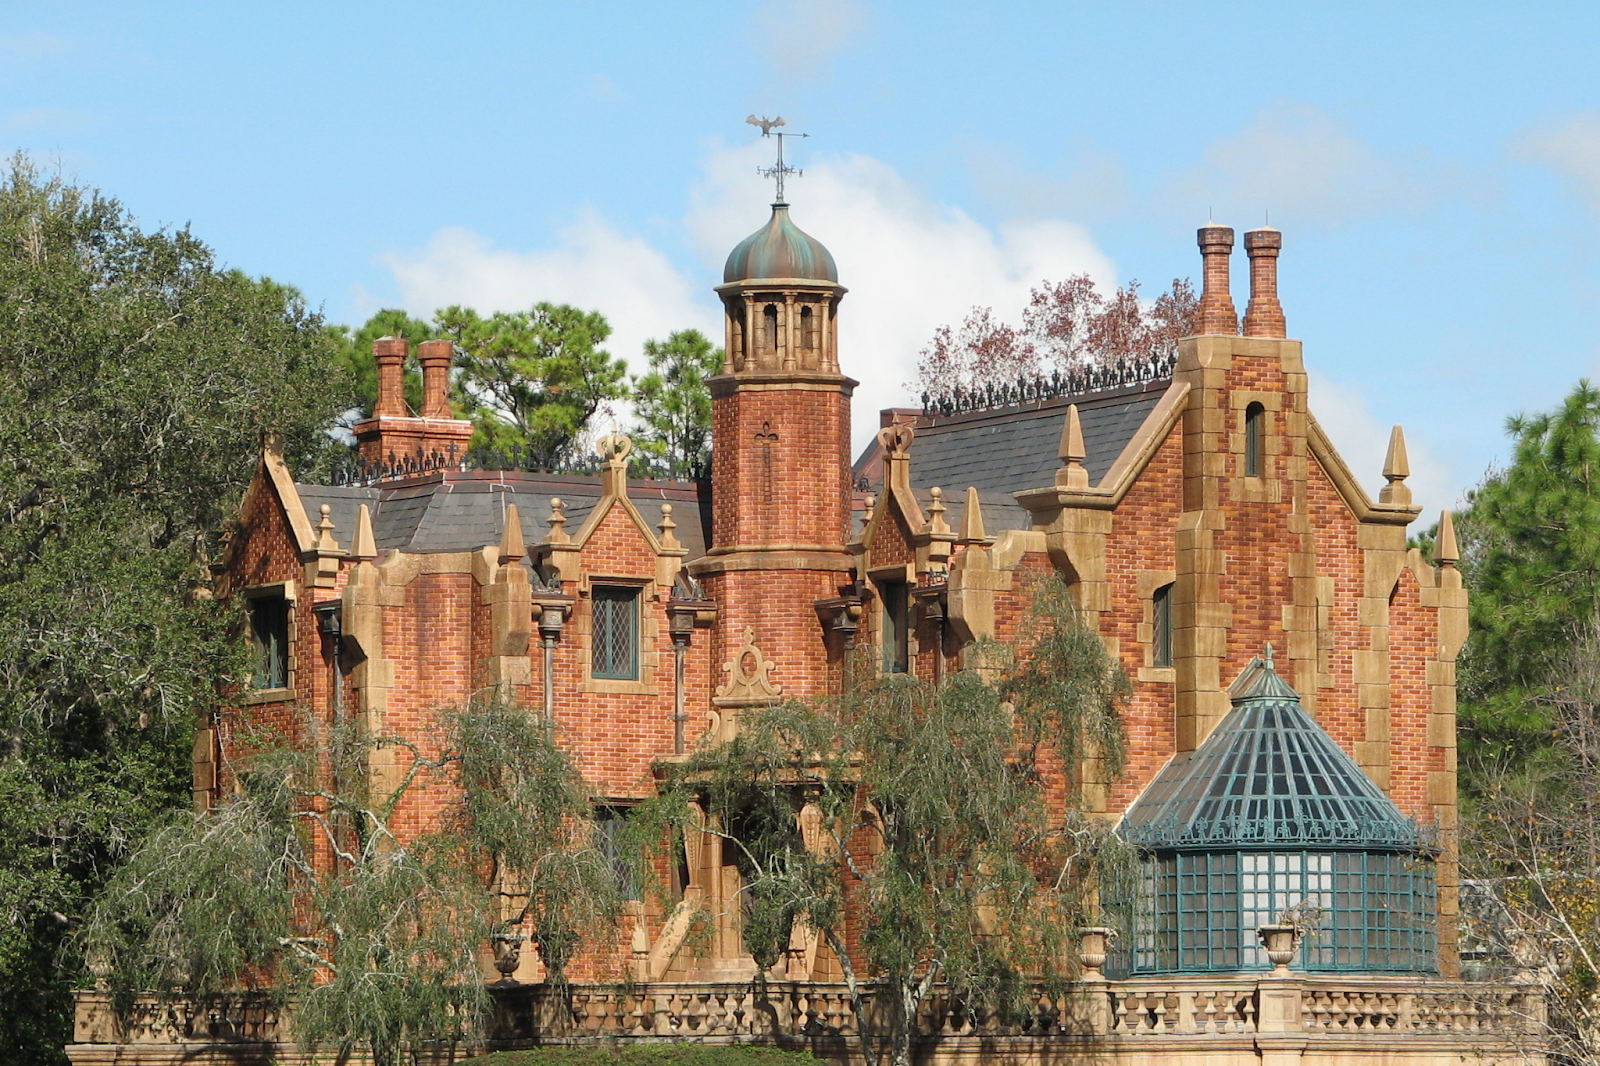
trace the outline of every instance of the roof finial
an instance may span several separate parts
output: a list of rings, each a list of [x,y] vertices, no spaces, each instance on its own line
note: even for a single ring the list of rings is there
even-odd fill
[[[1401,426],[1395,425],[1392,430],[1383,471],[1387,483],[1380,491],[1380,503],[1401,506],[1410,506],[1412,502],[1411,490],[1404,483],[1410,472],[1404,436]]]
[[[526,553],[517,505],[513,503],[504,508],[502,535],[499,548],[498,559],[502,566],[523,558]]]
[[[767,168],[758,168],[758,173],[764,177],[776,180],[776,196],[775,205],[785,204],[784,181],[786,175],[803,176],[803,171],[785,164],[783,154],[783,138],[788,137],[809,137],[804,133],[772,133],[774,128],[786,125],[785,119],[781,116],[769,119],[751,114],[746,119],[747,124],[760,127],[763,137],[776,137],[778,145],[776,166]]]
[[[1270,670],[1274,669],[1274,650],[1271,642],[1265,643],[1265,658],[1264,660],[1266,668]]]
[[[1056,474],[1056,486],[1073,489],[1089,489],[1088,473],[1082,462],[1086,454],[1079,412],[1076,404],[1070,404],[1067,410],[1058,452],[1058,456],[1062,464]]]
[[[1449,510],[1443,510],[1441,517],[1435,543],[1435,559],[1441,566],[1454,567],[1461,557],[1454,529],[1452,515]]]

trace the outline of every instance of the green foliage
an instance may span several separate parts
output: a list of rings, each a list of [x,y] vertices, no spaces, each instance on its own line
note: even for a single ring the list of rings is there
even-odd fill
[[[1079,620],[1064,586],[1055,581],[1039,584],[1033,627],[1016,649],[985,648],[987,662],[1015,661],[996,685],[970,670],[935,685],[904,675],[861,676],[823,707],[792,703],[745,715],[732,742],[698,751],[634,821],[642,840],[661,839],[669,825],[682,833],[704,823],[737,858],[744,945],[763,970],[775,964],[797,930],[808,926],[835,948],[853,992],[861,1032],[869,1033],[862,981],[875,980],[888,998],[888,1045],[895,1066],[907,1063],[916,1010],[937,985],[998,1010],[1020,1009],[1034,980],[1058,985],[1068,977],[1069,937],[1086,920],[1096,872],[1116,846],[1102,827],[1079,814],[1072,794],[1049,796],[1046,780],[1059,779],[1063,752],[1075,772],[1078,755],[1097,754],[1111,777],[1121,770],[1122,738],[1118,702],[1129,686],[1121,668]],[[857,975],[845,946],[847,920],[855,922],[866,973]],[[855,882],[855,917],[846,919],[845,881]],[[879,1052],[870,1037],[862,1050],[875,1063]],[[857,667],[874,660],[868,648]]]
[[[244,985],[295,998],[293,1033],[306,1047],[334,1047],[341,1055],[364,1047],[380,1066],[390,1065],[421,1043],[459,1044],[474,1037],[489,1005],[478,959],[492,932],[533,920],[544,959],[555,975],[587,938],[608,934],[619,908],[613,870],[595,839],[585,788],[546,723],[513,706],[491,701],[448,714],[438,750],[395,737],[365,738],[345,725],[325,730],[308,721],[296,743],[264,737],[244,746],[254,753],[232,761],[240,789],[214,812],[179,818],[144,840],[103,892],[82,934],[87,955],[104,969],[121,1003],[144,990],[178,990],[193,996]],[[459,799],[438,829],[402,841],[391,829],[397,811],[423,789],[442,786]],[[373,774],[380,756],[398,756],[398,781]]]
[[[372,350],[373,341],[385,337],[405,338],[410,348],[404,367],[404,397],[411,411],[420,412],[423,401],[422,375],[415,353],[416,344],[435,337],[435,330],[429,323],[411,317],[402,309],[385,308],[378,311],[354,332],[348,326],[338,325],[326,327],[337,344],[337,358],[350,376],[358,402],[357,418],[371,417],[378,398],[377,369]]]
[[[635,1045],[609,1045],[601,1047],[556,1047],[504,1052],[466,1060],[460,1066],[802,1066],[820,1061],[806,1052],[755,1046],[711,1046],[694,1043],[656,1043]]]
[[[1507,430],[1516,439],[1512,462],[1505,470],[1492,473],[1472,494],[1457,523],[1464,577],[1470,590],[1471,634],[1461,660],[1461,739],[1467,788],[1475,791],[1484,772],[1523,765],[1549,751],[1552,724],[1545,699],[1556,667],[1600,608],[1600,392],[1584,380],[1554,412],[1508,419]]]
[[[115,201],[42,173],[18,156],[0,178],[0,781],[0,1061],[59,1062],[71,1026],[67,988],[79,972],[77,959],[58,950],[88,899],[133,840],[174,807],[188,805],[188,754],[194,717],[217,705],[212,679],[238,675],[239,647],[224,633],[232,615],[193,591],[210,582],[206,566],[254,468],[261,430],[277,430],[296,469],[309,474],[337,448],[322,430],[351,400],[322,323],[292,288],[217,267],[210,250],[186,230],[143,232]]]
[[[722,371],[724,353],[695,329],[672,332],[666,341],[648,340],[643,347],[651,370],[632,382],[635,413],[638,423],[633,432],[636,460],[649,473],[678,478],[694,478],[708,475],[711,450],[711,395],[705,379]]]
[[[600,348],[612,330],[602,314],[542,301],[528,312],[497,313],[487,318],[470,309],[452,305],[436,314],[438,332],[458,345],[456,401],[477,425],[473,446],[523,454],[528,465],[555,470],[579,461],[583,435],[594,415],[608,402],[626,396],[625,363]]]

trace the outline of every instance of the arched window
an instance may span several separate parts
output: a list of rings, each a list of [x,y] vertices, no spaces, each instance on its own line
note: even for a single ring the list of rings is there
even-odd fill
[[[816,352],[820,346],[818,342],[817,317],[810,307],[801,307],[800,314],[801,343],[803,348],[809,352]]]
[[[1245,476],[1261,477],[1264,465],[1262,460],[1263,448],[1265,410],[1261,402],[1252,402],[1247,407],[1245,413]]]
[[[1174,586],[1171,582],[1155,590],[1152,598],[1153,616],[1152,665],[1156,667],[1171,667],[1173,662],[1171,593]]]
[[[775,352],[779,349],[778,311],[775,304],[766,304],[763,313],[763,346],[767,349]]]

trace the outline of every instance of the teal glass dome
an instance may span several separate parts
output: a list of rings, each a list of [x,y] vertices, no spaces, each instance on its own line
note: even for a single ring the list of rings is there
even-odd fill
[[[830,252],[818,241],[798,228],[789,217],[788,204],[780,202],[773,205],[771,218],[765,226],[742,241],[729,255],[724,272],[724,283],[773,278],[796,279],[834,283],[838,282],[837,268]]]
[[[1421,832],[1304,709],[1297,694],[1275,671],[1269,658],[1252,660],[1230,689],[1233,707],[1196,751],[1174,757],[1121,819],[1117,835],[1143,853],[1138,886],[1127,886],[1116,906],[1134,936],[1125,939],[1120,969],[1133,973],[1242,971],[1269,968],[1255,931],[1293,910],[1315,914],[1318,928],[1305,939],[1295,964],[1303,969],[1369,972],[1433,972],[1435,905],[1432,857]]]

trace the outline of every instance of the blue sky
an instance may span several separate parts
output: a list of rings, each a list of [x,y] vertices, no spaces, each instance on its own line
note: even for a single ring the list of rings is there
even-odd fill
[[[297,285],[334,320],[358,322],[380,306],[403,304],[421,315],[448,301],[502,309],[553,298],[599,308],[616,322],[615,352],[636,359],[640,341],[686,325],[717,329],[713,286],[728,248],[764,221],[769,194],[753,170],[768,154],[743,116],[780,113],[812,136],[794,152],[805,173],[790,188],[796,221],[833,248],[847,286],[842,357],[858,378],[858,439],[895,403],[931,330],[979,303],[1016,317],[1032,284],[1078,271],[1155,286],[1198,272],[1193,230],[1208,214],[1241,230],[1270,215],[1285,236],[1281,289],[1291,335],[1305,339],[1315,409],[1366,485],[1376,488],[1388,424],[1405,424],[1421,503],[1447,506],[1505,454],[1504,416],[1554,405],[1579,377],[1595,374],[1600,333],[1600,68],[1593,60],[1600,6],[1432,4],[959,4],[818,0],[809,3],[585,4],[0,4],[0,139],[117,196],[146,224],[190,224],[229,264]]]

